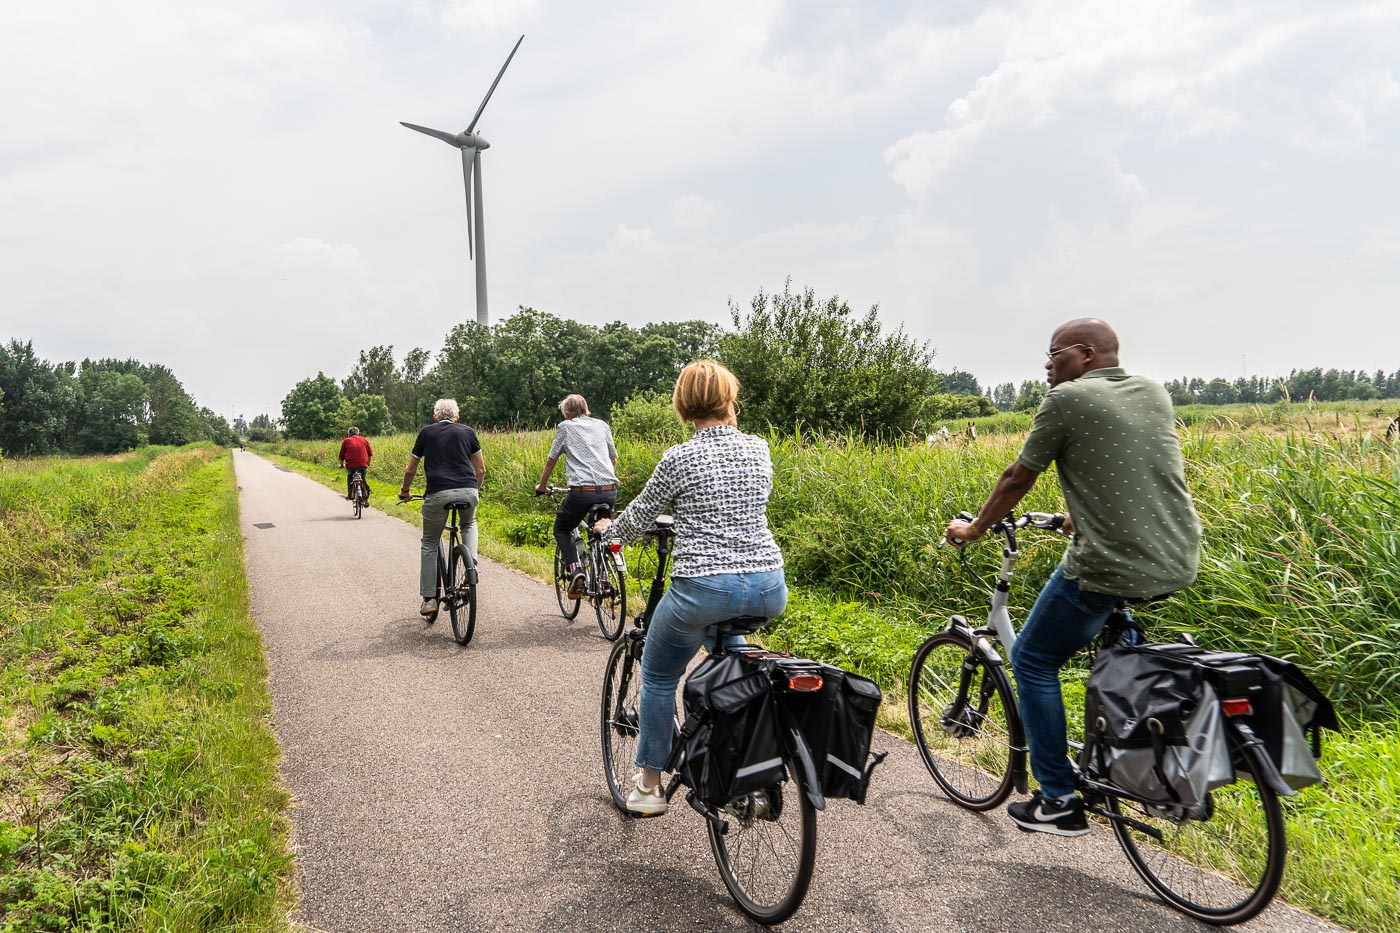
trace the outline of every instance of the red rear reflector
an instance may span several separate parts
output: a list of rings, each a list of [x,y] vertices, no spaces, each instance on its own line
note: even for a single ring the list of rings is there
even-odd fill
[[[821,675],[808,673],[793,675],[788,678],[788,686],[790,690],[805,692],[813,692],[818,691],[822,688],[824,681]]]
[[[1228,716],[1248,716],[1253,714],[1252,704],[1248,698],[1226,698],[1221,701],[1223,712]]]
[[[621,542],[610,542],[608,545],[608,549],[610,552],[617,553],[622,550],[622,546]]]

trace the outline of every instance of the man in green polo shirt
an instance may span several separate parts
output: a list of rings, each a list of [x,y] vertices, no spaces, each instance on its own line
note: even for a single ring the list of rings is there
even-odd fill
[[[1074,535],[1063,560],[1041,592],[1010,652],[1033,771],[1041,787],[1029,801],[1010,804],[1008,813],[1021,829],[1076,837],[1089,831],[1082,802],[1075,792],[1073,769],[1067,757],[1066,724],[1059,672],[1070,657],[1093,641],[1120,600],[1161,596],[1191,584],[1195,579],[1199,558],[1200,527],[1186,483],[1171,401],[1162,384],[1119,368],[1117,335],[1102,319],[1086,318],[1067,322],[1053,333],[1046,366],[1050,389],[1037,412],[1031,432],[1016,460],[1002,473],[989,499],[973,521],[954,520],[944,532],[949,542],[960,545],[975,539],[1014,509],[1042,473],[1054,462],[1067,505],[1065,529]]]

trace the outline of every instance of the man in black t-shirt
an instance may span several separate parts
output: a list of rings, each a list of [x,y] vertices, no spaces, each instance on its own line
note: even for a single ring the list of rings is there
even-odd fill
[[[458,505],[461,518],[460,534],[468,555],[468,574],[474,573],[478,540],[475,513],[479,500],[479,489],[484,476],[484,462],[476,431],[458,423],[459,409],[454,399],[439,399],[434,406],[434,421],[419,432],[406,468],[399,496],[400,501],[408,501],[419,462],[425,461],[426,485],[422,507],[423,528],[420,567],[420,593],[423,599],[420,614],[428,618],[437,612],[437,555],[449,505]]]

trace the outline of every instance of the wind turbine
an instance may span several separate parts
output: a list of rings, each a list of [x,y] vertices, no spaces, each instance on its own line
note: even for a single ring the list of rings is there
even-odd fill
[[[477,321],[483,326],[489,325],[488,315],[485,259],[485,249],[480,152],[490,147],[490,143],[474,130],[492,94],[523,40],[523,34],[513,48],[486,94],[467,128],[460,133],[453,133],[400,121],[402,126],[441,140],[459,149],[461,153],[465,189],[469,239],[469,257],[475,260]]]

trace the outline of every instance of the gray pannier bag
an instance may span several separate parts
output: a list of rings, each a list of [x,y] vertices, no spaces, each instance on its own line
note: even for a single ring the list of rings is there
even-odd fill
[[[1197,664],[1172,662],[1139,650],[1140,645],[1103,649],[1098,653],[1086,690],[1086,724],[1084,760],[1099,777],[1149,802],[1195,809],[1203,806],[1209,791],[1233,782],[1236,778],[1218,696]]]
[[[1246,761],[1232,752],[1226,736],[1227,725],[1221,700],[1241,706],[1233,718],[1241,732],[1258,739],[1277,774],[1243,776],[1268,782],[1284,795],[1323,780],[1316,763],[1321,754],[1321,730],[1340,728],[1330,702],[1294,664],[1269,656],[1207,650],[1191,644],[1116,645],[1099,651],[1086,691],[1086,742],[1084,763],[1096,765],[1101,775],[1148,800],[1195,808],[1202,803],[1208,790],[1230,783]]]

